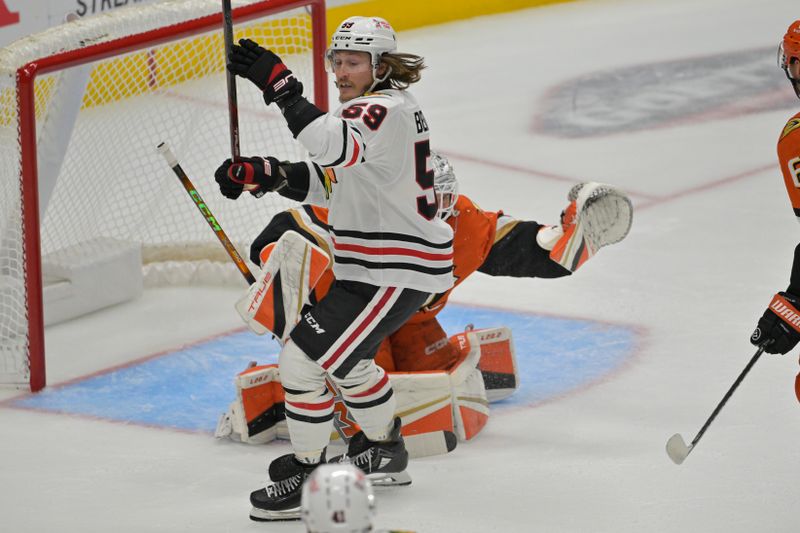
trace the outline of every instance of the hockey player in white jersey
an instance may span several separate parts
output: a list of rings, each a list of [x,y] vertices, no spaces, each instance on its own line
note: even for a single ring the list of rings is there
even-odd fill
[[[276,55],[250,40],[240,40],[229,56],[228,70],[253,82],[262,90],[266,104],[277,103],[292,133],[307,149],[313,162],[303,163],[308,181],[298,188],[298,200],[328,207],[336,282],[322,300],[304,310],[278,357],[284,391],[287,422],[294,453],[275,459],[269,469],[271,484],[251,494],[251,519],[260,520],[299,518],[301,484],[324,459],[333,426],[334,399],[324,383],[327,375],[335,384],[363,432],[352,439],[346,455],[376,483],[410,484],[405,470],[408,458],[400,431],[400,418],[394,418],[395,400],[387,375],[372,361],[382,340],[401,326],[432,294],[444,292],[452,286],[453,229],[438,217],[430,157],[428,126],[419,105],[405,89],[419,80],[424,61],[418,56],[396,53],[396,35],[387,21],[376,17],[352,17],[341,23],[333,37],[327,58],[335,77],[342,105],[335,113],[324,113],[302,96],[302,85]],[[244,158],[236,164],[226,160],[216,173],[223,195],[236,199],[246,187],[254,196],[286,186],[275,158]]]

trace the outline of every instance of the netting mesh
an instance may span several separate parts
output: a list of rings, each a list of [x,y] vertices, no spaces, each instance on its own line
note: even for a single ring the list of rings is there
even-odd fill
[[[214,170],[230,153],[222,29],[39,77],[36,83],[36,106],[43,277],[48,281],[48,255],[77,244],[88,258],[110,239],[141,244],[146,283],[244,281],[175,176],[155,148],[159,143],[167,141],[213,213],[244,258],[248,245],[274,214],[292,203],[274,194],[255,199],[246,193],[236,202],[221,197],[213,178]],[[25,267],[23,213],[21,198],[19,122],[15,89],[16,70],[29,61],[63,51],[148,31],[219,12],[220,0],[180,0],[127,8],[65,25],[17,42],[0,52],[0,310],[0,382],[24,383],[28,380],[27,309],[24,287]],[[312,95],[315,81],[312,62],[312,31],[310,15],[304,7],[235,25],[235,39],[248,36],[279,54]],[[238,79],[239,120],[242,155],[270,155],[294,161],[306,157],[300,146],[294,141],[276,107],[265,107],[259,91],[248,82]],[[254,1],[234,2],[234,8]]]

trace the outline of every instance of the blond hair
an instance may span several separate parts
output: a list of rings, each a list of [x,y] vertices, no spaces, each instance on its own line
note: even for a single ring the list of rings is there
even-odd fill
[[[406,53],[385,53],[380,57],[381,63],[391,70],[388,78],[375,86],[374,90],[389,89],[396,89],[403,90],[408,88],[412,84],[418,82],[421,78],[421,71],[426,68],[423,58],[414,54]]]

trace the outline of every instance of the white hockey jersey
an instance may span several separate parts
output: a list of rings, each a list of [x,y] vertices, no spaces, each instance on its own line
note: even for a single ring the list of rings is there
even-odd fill
[[[334,273],[337,279],[359,281],[379,286],[394,286],[435,293],[444,292],[452,286],[453,234],[449,225],[437,217],[430,157],[428,126],[417,102],[407,91],[386,90],[360,97],[343,104],[337,111],[319,117],[303,129],[297,138],[311,154],[311,178],[306,202],[329,207],[328,221],[334,260]]]

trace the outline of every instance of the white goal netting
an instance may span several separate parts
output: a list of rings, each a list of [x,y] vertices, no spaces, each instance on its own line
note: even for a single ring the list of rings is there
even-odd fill
[[[275,213],[291,204],[275,194],[256,199],[246,193],[235,202],[221,196],[213,179],[214,170],[230,155],[229,121],[221,21],[198,32],[193,22],[220,15],[221,0],[177,0],[125,8],[106,14],[67,23],[16,42],[0,51],[0,264],[0,383],[27,383],[31,378],[31,330],[37,330],[36,310],[40,303],[30,296],[30,272],[37,249],[32,248],[30,186],[23,178],[26,152],[37,161],[41,259],[46,322],[49,296],[60,302],[80,289],[81,274],[99,279],[95,263],[113,265],[123,249],[141,263],[141,276],[118,271],[117,277],[140,277],[139,285],[188,282],[245,283],[174,174],[155,148],[165,140],[242,256],[246,258],[249,244]],[[313,100],[315,85],[325,83],[324,73],[315,71],[311,9],[291,6],[267,16],[254,11],[290,2],[233,1],[234,14],[247,7],[247,21],[234,20],[234,38],[248,37],[277,52],[305,85],[305,94]],[[238,79],[238,93],[242,155],[273,155],[280,159],[297,160],[305,158],[275,106],[265,106],[259,93],[248,81]],[[19,139],[23,120],[19,112],[18,69],[39,58],[68,57],[70,53],[114,42],[114,50],[102,60],[40,74],[35,79],[36,147]],[[131,36],[152,35],[153,43],[128,52]],[[317,43],[319,58],[326,43]]]

